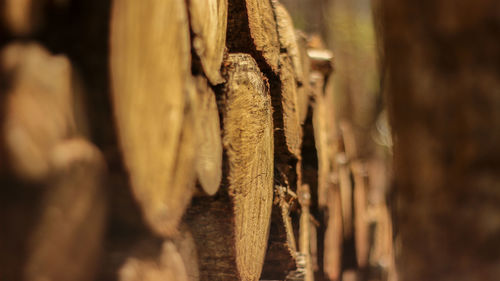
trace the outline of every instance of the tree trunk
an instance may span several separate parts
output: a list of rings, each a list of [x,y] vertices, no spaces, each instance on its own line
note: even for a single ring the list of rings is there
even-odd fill
[[[385,2],[383,7],[385,52],[389,70],[389,103],[394,135],[396,206],[396,224],[401,244],[400,255],[398,259],[401,280],[497,280],[500,273],[500,243],[497,238],[500,231],[500,116],[500,51],[500,21],[498,13],[500,7],[498,1],[488,0],[469,2],[441,1],[401,1],[394,0]]]
[[[121,148],[134,193],[141,206],[145,217],[154,231],[162,236],[168,236],[174,233],[184,211],[190,200],[194,185],[194,171],[192,167],[195,153],[193,109],[187,94],[188,90],[186,85],[191,82],[189,75],[190,65],[190,48],[186,6],[183,1],[158,1],[138,2],[131,0],[116,0],[113,5],[111,23],[111,63],[112,95]]]
[[[273,131],[271,101],[268,86],[254,59],[245,54],[230,54],[225,64],[227,81],[220,95],[220,101],[223,120],[223,144],[225,156],[224,167],[224,181],[222,187],[214,197],[206,198],[198,197],[193,200],[192,206],[188,211],[186,218],[196,242],[200,259],[200,280],[258,280],[261,273],[268,238],[273,192]]]

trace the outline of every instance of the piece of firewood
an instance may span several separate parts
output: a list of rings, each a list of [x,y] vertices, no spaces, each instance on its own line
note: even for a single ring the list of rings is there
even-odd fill
[[[310,102],[311,90],[309,78],[310,76],[310,66],[311,62],[307,53],[307,40],[306,35],[299,31],[296,31],[296,35],[298,51],[302,69],[301,71],[302,75],[302,83],[299,83],[297,90],[297,108],[299,116],[300,123],[304,124],[307,116],[307,112]]]
[[[39,182],[45,180],[52,168],[49,155],[57,143],[75,134],[76,128],[73,113],[73,107],[71,79],[71,66],[67,58],[63,56],[54,56],[38,44],[33,43],[27,44],[13,43],[3,49],[1,55],[1,67],[8,86],[5,95],[5,121],[1,134],[9,162],[5,168],[10,170],[9,172],[26,181]]]
[[[194,165],[195,147],[193,105],[188,100],[189,90],[186,85],[189,83],[190,57],[189,32],[186,7],[183,1],[167,1],[151,0],[139,2],[132,0],[115,0],[112,6],[110,44],[111,48],[110,58],[113,105],[118,129],[119,141],[134,193],[141,206],[145,217],[154,231],[163,236],[173,235],[194,190]]]
[[[194,279],[189,279],[185,265],[182,257],[174,243],[171,241],[166,241],[162,243],[159,255],[157,257],[150,253],[158,251],[156,243],[152,243],[149,246],[146,240],[136,251],[134,256],[129,257],[120,269],[118,273],[119,276],[118,281],[191,281]]]
[[[185,216],[198,248],[201,280],[258,280],[261,273],[268,238],[273,192],[273,131],[271,101],[268,86],[254,59],[246,54],[231,54],[224,64],[227,81],[220,93],[223,121],[223,144],[225,155],[223,183],[218,193],[213,197],[195,197]]]
[[[195,167],[198,180],[204,192],[209,195],[215,194],[219,188],[222,174],[222,144],[219,115],[214,92],[208,84],[205,78],[201,77],[196,77],[197,94],[196,97],[197,106],[196,115],[196,129],[195,136],[197,144],[196,160]]]
[[[226,43],[230,52],[238,52],[251,53],[259,64],[263,63],[275,73],[278,73],[278,66],[280,47],[277,30],[277,26],[270,0],[237,0],[228,2],[228,26]]]
[[[227,20],[227,0],[189,0],[189,9],[191,28],[194,36],[192,40],[193,49],[200,59],[204,72],[211,84],[215,85],[224,82],[220,72],[225,47]]]
[[[330,280],[338,280],[340,276],[341,270],[342,251],[343,233],[342,210],[342,202],[340,196],[340,191],[337,183],[331,182],[327,192],[327,214],[326,229],[324,237],[323,262],[323,270],[326,277]]]
[[[368,202],[367,197],[368,187],[368,175],[363,163],[358,160],[356,161],[352,161],[351,166],[354,179],[353,201],[354,205],[354,229],[356,254],[358,266],[362,268],[368,266],[369,250],[369,234],[369,222],[367,216]]]
[[[288,12],[284,6],[276,0],[271,0],[276,19],[278,31],[278,36],[280,44],[280,48],[286,52],[291,60],[296,81],[301,84],[304,83],[303,70],[301,58],[295,31],[292,20]]]
[[[27,280],[49,280],[74,281],[92,280],[97,266],[98,256],[101,250],[101,243],[105,228],[105,214],[106,204],[103,186],[104,158],[98,149],[83,139],[72,139],[58,144],[51,153],[50,159],[53,169],[51,178],[46,185],[46,191],[42,199],[40,210],[40,216],[32,233],[28,248],[28,259],[25,268],[25,275]]]

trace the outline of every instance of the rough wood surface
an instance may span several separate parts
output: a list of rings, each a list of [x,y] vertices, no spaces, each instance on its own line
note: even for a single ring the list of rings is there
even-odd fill
[[[282,115],[274,119],[282,119],[283,127],[278,129],[283,130],[286,147],[287,152],[300,159],[300,151],[302,136],[302,129],[300,124],[297,106],[297,89],[293,69],[292,62],[289,56],[285,54],[280,54],[280,69],[279,71],[281,84],[280,91],[281,108],[275,108],[276,111],[282,110]],[[281,135],[281,131],[275,133]]]
[[[211,84],[215,85],[224,82],[220,72],[225,46],[227,22],[227,0],[188,0],[191,28],[194,36],[192,39],[193,48],[200,59],[205,74],[208,78]]]
[[[271,0],[271,2],[274,12],[276,18],[278,35],[281,50],[285,50],[291,60],[296,81],[301,84],[304,83],[303,70],[301,58],[293,22],[285,7],[280,3],[276,0]]]
[[[193,200],[192,206],[188,211],[186,218],[197,244],[200,261],[200,280],[258,280],[263,264],[269,230],[273,191],[273,131],[271,101],[268,86],[255,61],[247,54],[231,54],[224,64],[227,81],[220,94],[221,109],[223,118],[223,145],[225,154],[224,171],[224,182],[220,190],[214,197],[204,198],[198,197]]]
[[[270,0],[237,0],[235,1],[229,1],[228,10],[228,16],[227,45],[231,52],[240,52],[251,53],[259,64],[263,63],[275,73],[278,73],[278,66],[280,47],[277,30],[277,26]]]
[[[187,9],[182,1],[155,1],[139,2],[131,0],[118,0],[113,2],[111,21],[111,52],[110,56],[113,103],[121,148],[134,193],[142,208],[145,217],[156,233],[163,235],[172,235],[190,199],[194,184],[194,173],[193,164],[195,143],[193,133],[194,121],[191,115],[193,105],[189,103],[186,85],[189,79],[190,59],[189,32],[187,18]]]
[[[161,246],[160,252],[158,256],[152,256],[147,252],[158,251],[157,245],[143,245],[136,251],[135,255],[127,259],[125,263],[120,269],[118,274],[119,276],[118,280],[123,281],[191,281],[188,276],[182,257],[179,253],[174,243],[170,241],[165,241]]]
[[[211,195],[215,194],[219,188],[221,180],[222,170],[222,144],[219,115],[214,92],[210,87],[205,79],[201,77],[196,78],[197,91],[196,100],[197,104],[196,117],[196,129],[195,136],[197,144],[196,160],[195,167],[198,180],[205,193]]]
[[[297,108],[299,116],[300,123],[303,125],[307,116],[307,111],[310,101],[311,90],[310,85],[309,76],[310,78],[310,62],[309,57],[307,53],[307,39],[305,35],[301,32],[297,30],[296,35],[297,43],[302,70],[301,69],[303,80],[299,85],[297,89]]]

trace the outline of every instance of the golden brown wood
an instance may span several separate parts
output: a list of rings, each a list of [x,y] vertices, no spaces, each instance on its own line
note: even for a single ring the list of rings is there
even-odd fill
[[[13,35],[24,36],[32,33],[37,30],[42,22],[44,7],[47,1],[43,0],[4,0],[0,2],[0,9],[2,22]]]
[[[222,63],[225,46],[227,19],[227,0],[189,0],[189,9],[191,28],[194,36],[192,40],[193,48],[200,59],[205,74],[208,78],[211,84],[215,85],[224,82],[220,73],[221,63]]]
[[[55,280],[68,281],[77,280],[81,281],[93,279],[98,263],[98,255],[101,249],[101,242],[105,227],[105,214],[106,204],[103,186],[102,178],[105,167],[104,160],[99,150],[83,139],[73,139],[59,143],[51,153],[52,176],[47,185],[47,190],[43,197],[40,212],[40,216],[32,233],[28,248],[28,258],[25,270],[26,280]]]
[[[245,54],[230,54],[226,63],[227,82],[221,94],[223,125],[223,145],[227,162],[224,163],[224,183],[216,196],[206,198],[196,197],[186,216],[186,220],[197,244],[200,261],[200,280],[259,280],[266,249],[272,204],[273,184],[273,134],[272,113],[269,89],[253,58]]]
[[[360,267],[365,267],[368,265],[369,243],[369,222],[367,216],[368,200],[367,202],[368,182],[368,176],[363,164],[358,160],[351,163],[354,179],[354,189],[353,193],[354,213],[355,242],[357,262]]]
[[[125,263],[121,268],[118,273],[120,281],[191,281],[188,276],[182,257],[179,253],[174,243],[170,241],[165,241],[161,246],[161,251],[158,257],[151,256],[145,257],[141,257],[139,252],[137,256],[133,256],[127,259]]]
[[[205,193],[211,195],[215,194],[219,188],[222,172],[222,144],[219,115],[214,93],[208,84],[205,78],[196,77],[197,93],[196,127],[196,131],[195,135],[197,144],[196,161],[195,166],[198,180]]]
[[[272,5],[276,19],[277,24],[278,36],[280,44],[280,48],[286,52],[291,60],[295,77],[298,83],[302,83],[304,82],[302,62],[300,57],[300,53],[297,40],[295,31],[292,20],[288,12],[284,6],[276,0],[271,0]]]
[[[252,54],[259,64],[263,63],[275,73],[278,73],[278,68],[280,48],[275,17],[270,0],[237,0],[229,2],[228,11],[228,23],[227,40],[226,44],[231,52],[243,52]]]
[[[326,229],[324,239],[324,247],[323,251],[324,255],[323,260],[324,274],[331,280],[338,280],[341,272],[341,262],[342,250],[343,234],[342,211],[342,202],[340,196],[340,191],[337,185],[331,184],[327,193],[327,212],[328,219],[326,223]]]
[[[111,56],[110,54],[113,101],[121,148],[134,193],[142,208],[145,217],[154,231],[161,235],[172,235],[192,194],[194,183],[194,169],[192,169],[195,146],[194,129],[193,106],[187,98],[189,91],[186,86],[189,82],[190,58],[189,33],[186,8],[183,1],[169,1],[151,0],[138,2],[131,0],[118,0],[113,2],[111,24]]]
[[[307,111],[310,103],[310,99],[311,91],[309,78],[310,76],[310,63],[309,57],[307,53],[307,39],[305,35],[301,32],[297,30],[296,35],[297,43],[302,70],[301,69],[303,80],[299,85],[297,89],[297,108],[299,116],[300,123],[303,124],[307,116]]]

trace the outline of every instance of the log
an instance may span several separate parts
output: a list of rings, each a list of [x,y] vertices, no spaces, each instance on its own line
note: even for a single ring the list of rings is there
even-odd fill
[[[201,77],[196,77],[197,92],[196,129],[195,133],[197,145],[196,161],[195,165],[198,181],[204,192],[209,195],[215,194],[219,188],[222,174],[222,145],[220,125],[219,115],[214,92],[209,86],[205,78]]]
[[[357,263],[360,268],[364,268],[368,265],[369,251],[370,246],[369,243],[369,223],[367,215],[368,203],[367,197],[368,189],[368,175],[363,163],[360,160],[351,162],[351,168],[353,172],[354,182],[353,198],[354,208],[354,230]]]
[[[311,91],[309,79],[310,75],[310,62],[309,57],[307,53],[307,39],[305,35],[301,32],[297,30],[296,35],[297,43],[302,70],[301,69],[303,80],[301,84],[300,82],[297,91],[297,108],[299,116],[300,123],[304,125],[305,119],[306,120],[308,107],[310,103],[310,93]]]
[[[28,44],[13,43],[3,49],[1,55],[1,68],[10,86],[6,91],[6,99],[5,120],[2,136],[9,162],[5,167],[9,172],[26,181],[40,182],[46,179],[51,171],[50,154],[57,143],[75,134],[75,123],[72,109],[73,105],[71,82],[71,66],[66,57],[52,55],[40,45],[32,43]]]
[[[203,70],[212,85],[221,84],[223,81],[220,71],[224,53],[226,36],[227,22],[227,0],[189,0],[189,11],[191,28],[193,35],[192,42],[194,51],[200,59]]]
[[[257,280],[260,276],[266,250],[273,195],[273,131],[271,101],[268,86],[254,59],[246,54],[231,54],[224,64],[227,82],[219,94],[223,119],[223,145],[225,156],[223,175],[223,183],[218,193],[212,197],[195,197],[186,215],[186,221],[196,241],[200,262],[200,280]]]
[[[131,0],[118,0],[113,3],[111,21],[110,56],[112,91],[112,98],[120,144],[125,164],[129,174],[133,191],[151,228],[158,234],[164,236],[173,235],[192,194],[194,185],[194,172],[192,168],[195,152],[193,107],[188,98],[189,89],[185,86],[189,83],[190,59],[189,32],[187,18],[187,10],[183,1],[155,1],[139,2]]]
[[[280,44],[280,49],[285,51],[291,60],[296,81],[301,84],[304,84],[303,68],[299,49],[293,22],[288,12],[284,6],[276,0],[271,0],[271,2],[276,19],[277,25],[278,36]]]
[[[323,271],[328,280],[339,280],[341,272],[342,253],[343,233],[342,210],[342,203],[338,183],[331,182],[327,194],[327,214],[326,229],[324,237],[323,262]]]
[[[42,199],[39,217],[31,235],[28,250],[28,258],[25,268],[25,276],[27,280],[58,280],[65,281],[76,280],[80,281],[93,280],[101,247],[101,243],[105,228],[105,212],[106,206],[102,178],[104,170],[104,159],[99,150],[83,139],[72,139],[59,144],[52,153],[51,158],[52,166],[54,167],[53,176],[46,186],[47,190]]]
[[[228,26],[226,43],[230,52],[234,53],[239,52],[252,54],[259,64],[264,72],[270,70],[276,74],[279,69],[279,59],[280,47],[277,30],[277,26],[271,4],[270,0],[237,0],[228,2]]]
[[[150,241],[146,241],[136,251],[134,256],[129,257],[119,271],[119,281],[191,281],[189,278],[181,255],[172,241],[166,241],[162,243],[160,253],[156,258],[151,252],[158,251],[156,243],[147,243]]]
[[[304,255],[305,261],[305,268],[304,281],[314,281],[314,274],[312,261],[311,248],[311,242],[312,240],[310,231],[312,222],[311,221],[310,204],[311,206],[311,195],[309,185],[305,184],[298,189],[298,198],[301,208],[300,222],[299,239],[299,249],[302,255]]]

